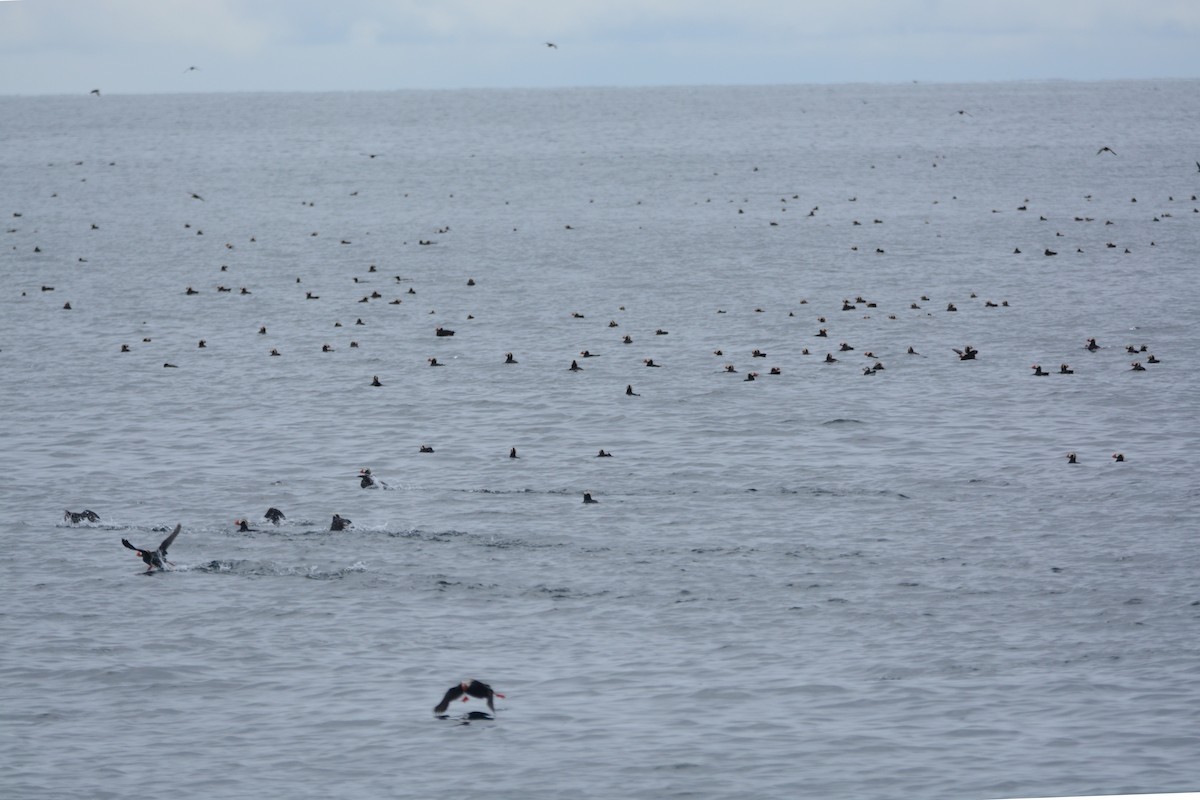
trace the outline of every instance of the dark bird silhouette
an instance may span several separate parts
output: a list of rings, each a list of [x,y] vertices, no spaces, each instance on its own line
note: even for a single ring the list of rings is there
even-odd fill
[[[89,94],[91,95],[100,96],[101,94],[100,90],[97,88],[92,90],[91,90]]]
[[[199,71],[200,68],[196,66],[190,66],[184,70],[183,73],[186,74],[187,72],[194,71]]]
[[[557,49],[558,49],[558,45],[552,42],[546,42],[545,44],[548,48]]]
[[[196,199],[204,202],[204,198],[195,193],[190,193],[191,198]]]
[[[975,360],[978,351],[969,345],[965,345],[963,351],[956,348],[952,348],[954,352],[956,352],[961,360]]]
[[[233,522],[239,526],[236,532],[253,532],[258,530],[256,529],[250,528],[246,519],[235,519]]]
[[[1107,152],[1115,156],[1117,154],[1112,149],[1106,146],[1102,146],[1097,152],[1097,155]]]
[[[165,569],[164,563],[174,566],[172,562],[167,561],[166,556],[169,548],[181,530],[181,524],[177,524],[172,533],[160,543],[157,549],[152,550],[136,547],[126,539],[121,540],[125,547],[134,551],[147,565],[146,573],[153,572],[155,568]]]
[[[67,509],[64,513],[64,521],[73,524],[77,524],[85,520],[92,522],[99,522],[99,518],[97,514],[89,509],[82,512],[72,512]]]
[[[280,521],[286,518],[283,512],[274,507],[270,507],[264,514],[264,518],[272,522],[273,524],[278,525]]]
[[[494,697],[504,698],[506,696],[495,691],[489,685],[473,679],[468,681],[464,681],[448,690],[441,701],[434,709],[434,713],[443,715],[448,709],[450,704],[461,697],[464,703],[471,697],[485,700],[490,711],[494,712]]]
[[[364,489],[372,489],[377,488],[386,489],[390,488],[386,483],[374,476],[370,468],[364,468],[359,471],[358,476],[360,479],[360,487]]]
[[[351,524],[351,520],[344,518],[337,514],[333,514],[330,531],[343,531]]]

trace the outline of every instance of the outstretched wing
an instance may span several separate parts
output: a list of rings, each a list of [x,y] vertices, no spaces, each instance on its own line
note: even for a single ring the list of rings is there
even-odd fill
[[[173,531],[160,545],[158,549],[159,554],[163,556],[167,554],[168,549],[176,537],[180,532],[181,528],[181,524],[178,524]]]
[[[138,552],[142,552],[142,549],[137,547],[132,544],[126,539],[122,539],[122,544],[127,548]]]
[[[434,708],[434,712],[440,714],[445,712],[448,708],[450,703],[462,696],[464,692],[461,685],[456,685],[448,690],[440,703]]]

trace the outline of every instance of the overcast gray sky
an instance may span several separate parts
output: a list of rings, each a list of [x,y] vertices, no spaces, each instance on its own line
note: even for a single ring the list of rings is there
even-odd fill
[[[722,0],[140,0],[0,0],[0,95],[75,94],[101,88],[106,94],[244,91],[298,91],[529,87],[889,82],[963,82],[1044,79],[1086,80],[1200,77],[1200,0]]]

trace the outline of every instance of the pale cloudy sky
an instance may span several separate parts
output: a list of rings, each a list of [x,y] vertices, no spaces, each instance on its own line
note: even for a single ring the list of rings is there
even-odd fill
[[[102,87],[105,94],[241,91],[298,91],[529,87],[888,82],[964,82],[1043,79],[1087,80],[1200,77],[1200,0],[594,0],[0,0],[0,95],[76,94]]]

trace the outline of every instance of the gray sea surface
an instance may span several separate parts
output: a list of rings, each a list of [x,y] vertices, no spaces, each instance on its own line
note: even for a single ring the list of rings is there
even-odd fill
[[[1195,369],[1200,251],[1200,81],[885,85],[0,98],[0,585],[0,794],[7,798],[586,798],[987,798],[1200,790],[1200,397]],[[474,677],[500,691],[494,720],[469,720],[479,700],[431,713],[447,688]],[[120,539],[152,548],[179,522],[170,570],[149,575]],[[95,510],[100,521],[71,524],[62,511]],[[359,488],[366,467],[391,488]],[[350,531],[329,532],[335,512],[354,521]]]

